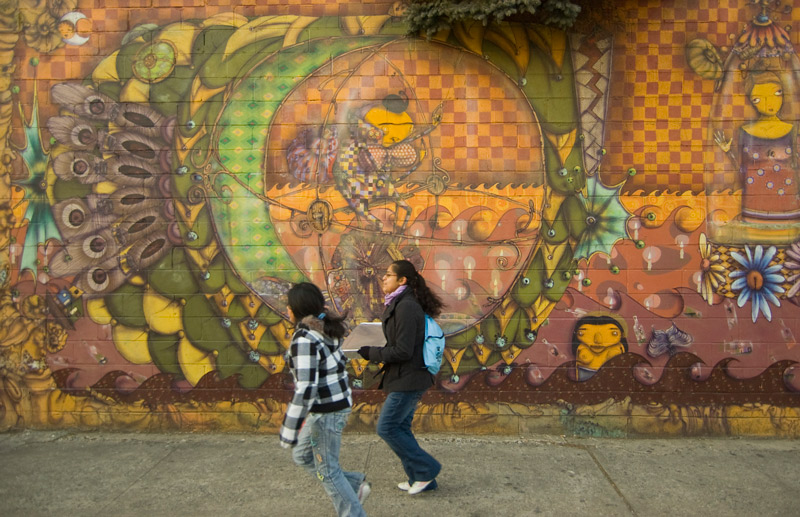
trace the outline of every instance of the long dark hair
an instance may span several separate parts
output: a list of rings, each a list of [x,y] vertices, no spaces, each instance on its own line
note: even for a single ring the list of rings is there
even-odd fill
[[[425,313],[433,317],[438,317],[441,313],[444,305],[440,298],[430,290],[424,279],[418,272],[413,264],[406,260],[398,260],[393,262],[391,268],[398,278],[406,278],[407,282],[408,288],[412,290]]]
[[[336,317],[325,312],[325,300],[323,295],[319,288],[315,285],[307,282],[304,282],[293,285],[288,292],[288,304],[294,314],[295,318],[298,322],[307,316],[311,316],[318,318],[320,314],[325,313],[323,318],[324,326],[324,333],[333,338],[342,338],[346,331],[343,321],[345,317]]]

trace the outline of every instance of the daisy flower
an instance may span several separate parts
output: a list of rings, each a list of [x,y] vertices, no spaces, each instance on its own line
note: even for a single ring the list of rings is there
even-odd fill
[[[701,278],[699,284],[699,291],[703,298],[710,305],[712,305],[714,295],[718,287],[725,283],[725,267],[721,264],[719,253],[713,251],[711,244],[708,242],[705,234],[701,233],[699,240],[699,244],[701,259]]]
[[[771,314],[770,303],[780,307],[780,301],[774,293],[785,293],[784,288],[780,286],[786,279],[779,273],[781,266],[776,264],[769,266],[770,262],[776,254],[778,249],[774,246],[770,246],[765,252],[762,246],[758,245],[752,253],[749,246],[745,246],[746,257],[736,252],[731,252],[731,257],[739,263],[743,269],[731,272],[730,277],[733,281],[731,285],[732,290],[739,293],[737,304],[741,308],[747,301],[751,301],[752,309],[752,321],[756,323],[759,313],[763,313],[767,320],[771,321]]]

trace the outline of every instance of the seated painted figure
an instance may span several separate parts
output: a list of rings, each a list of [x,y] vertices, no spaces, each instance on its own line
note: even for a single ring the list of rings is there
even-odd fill
[[[573,333],[572,350],[576,358],[576,371],[578,380],[586,380],[594,376],[601,366],[613,357],[620,355],[628,351],[628,347],[624,325],[612,316],[604,315],[597,316],[586,316],[578,320]]]

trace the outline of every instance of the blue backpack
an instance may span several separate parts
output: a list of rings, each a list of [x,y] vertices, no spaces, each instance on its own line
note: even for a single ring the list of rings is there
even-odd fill
[[[423,348],[423,357],[426,369],[432,374],[437,374],[440,370],[445,344],[444,332],[435,320],[430,316],[425,314],[425,338]]]

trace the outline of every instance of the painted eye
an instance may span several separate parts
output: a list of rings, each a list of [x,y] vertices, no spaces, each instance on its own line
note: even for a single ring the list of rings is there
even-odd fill
[[[759,98],[754,98],[753,100],[752,98],[752,103],[755,104],[759,104],[761,101],[761,99]]]
[[[480,334],[475,337],[475,342],[480,345],[481,343],[482,345],[485,341],[485,337],[481,334]]]
[[[77,176],[83,176],[90,168],[89,164],[85,160],[81,159],[76,159],[72,164],[72,172]]]
[[[783,91],[781,90],[779,90],[774,93],[775,96],[782,97],[783,95]]]
[[[530,279],[526,277],[523,277],[521,282],[522,282],[523,285],[527,285],[526,286],[530,284]]]
[[[80,228],[84,223],[86,219],[86,215],[82,207],[77,204],[70,204],[62,211],[62,220],[65,225],[74,228]]]
[[[558,175],[562,177],[563,177],[567,176],[568,172],[566,168],[561,168],[560,170],[559,168]]]
[[[500,348],[501,348],[505,347],[506,343],[506,338],[502,336],[501,336],[496,339],[496,345]]]
[[[84,240],[83,245],[83,250],[86,255],[91,258],[98,258],[103,256],[107,244],[105,239],[100,236],[92,236]]]
[[[88,277],[87,278],[89,286],[94,290],[99,292],[105,289],[109,284],[109,278],[108,274],[105,270],[100,268],[96,268],[88,273]]]
[[[619,336],[619,332],[615,330],[616,331],[612,331],[612,336],[617,337]]]
[[[550,237],[554,237],[556,235],[556,231],[552,228],[547,231],[547,235]]]
[[[554,286],[554,282],[552,279],[548,278],[544,283],[544,286],[549,289],[553,287]]]

